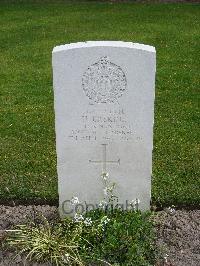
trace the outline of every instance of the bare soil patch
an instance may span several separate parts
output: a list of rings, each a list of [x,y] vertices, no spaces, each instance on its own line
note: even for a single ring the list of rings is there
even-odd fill
[[[157,240],[157,244],[161,249],[166,261],[165,265],[172,266],[200,266],[200,210],[178,210],[172,215],[164,211],[158,212],[156,218]]]

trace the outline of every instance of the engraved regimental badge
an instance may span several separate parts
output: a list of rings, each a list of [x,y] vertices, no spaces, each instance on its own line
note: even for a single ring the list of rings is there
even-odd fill
[[[86,95],[90,100],[91,103],[111,103],[118,102],[118,98],[120,98],[126,89],[127,82],[125,74],[121,68],[121,67],[111,62],[107,56],[100,58],[100,60],[92,65],[88,67],[88,68],[83,75],[82,80],[82,87]]]

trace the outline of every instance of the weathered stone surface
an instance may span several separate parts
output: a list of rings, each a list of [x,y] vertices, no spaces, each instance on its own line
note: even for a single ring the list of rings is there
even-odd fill
[[[85,202],[96,205],[104,197],[103,192],[102,172],[108,172],[110,180],[116,183],[116,194],[121,204],[126,208],[127,203],[136,198],[140,199],[140,208],[144,210],[149,209],[151,190],[151,179],[153,136],[154,94],[156,61],[154,47],[141,44],[136,44],[124,42],[88,42],[71,44],[55,47],[53,51],[53,72],[55,99],[55,109],[58,177],[59,181],[59,193],[61,214],[70,207],[67,201],[63,210],[62,203],[76,195],[81,202]]]

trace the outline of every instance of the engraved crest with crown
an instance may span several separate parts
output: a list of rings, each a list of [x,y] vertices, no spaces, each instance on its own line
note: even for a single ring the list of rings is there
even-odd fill
[[[118,98],[120,98],[126,89],[127,82],[125,74],[121,68],[121,67],[111,62],[107,56],[100,58],[100,60],[92,65],[88,67],[88,68],[84,73],[82,79],[82,87],[86,95],[90,100],[91,103],[118,103]]]

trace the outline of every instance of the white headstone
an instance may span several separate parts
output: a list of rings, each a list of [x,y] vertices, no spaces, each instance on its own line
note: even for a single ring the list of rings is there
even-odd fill
[[[116,183],[115,193],[118,197],[118,201],[126,207],[127,203],[136,198],[140,200],[140,210],[146,210],[150,208],[153,134],[154,99],[156,60],[155,47],[135,43],[116,41],[91,41],[63,45],[53,48],[53,74],[55,101],[56,140],[57,154],[57,164],[60,208],[61,214],[66,214],[65,206],[72,197],[77,196],[81,202],[89,204],[98,204],[104,197],[103,191],[102,172],[108,172],[110,180]]]

